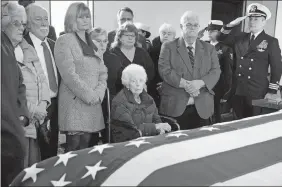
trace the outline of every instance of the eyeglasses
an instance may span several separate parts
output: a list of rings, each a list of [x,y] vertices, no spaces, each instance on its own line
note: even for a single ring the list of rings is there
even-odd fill
[[[12,22],[11,24],[14,26],[19,28],[19,27],[23,26],[25,28],[26,27],[26,23],[21,22],[16,20],[17,21]]]
[[[198,28],[199,26],[199,24],[191,24],[189,23],[184,26],[187,28],[191,28],[189,29],[194,28]]]
[[[174,34],[171,32],[164,32],[166,31],[160,33],[164,36],[167,35],[170,36]]]
[[[134,34],[123,34],[123,36],[135,38],[137,36]]]
[[[92,40],[97,42],[101,45],[104,44],[108,44],[108,40],[102,40],[96,39],[98,40]]]

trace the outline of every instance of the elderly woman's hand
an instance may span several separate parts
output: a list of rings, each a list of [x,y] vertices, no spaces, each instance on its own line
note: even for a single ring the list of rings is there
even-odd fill
[[[159,124],[155,124],[155,126],[158,132],[159,130],[160,134],[164,134],[166,132],[170,132],[171,130],[171,126],[167,123],[157,123]]]

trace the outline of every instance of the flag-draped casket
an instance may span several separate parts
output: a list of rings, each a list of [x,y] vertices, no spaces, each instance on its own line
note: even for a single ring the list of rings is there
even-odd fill
[[[128,142],[113,144],[106,144],[90,148],[72,152],[65,153],[33,165],[20,173],[15,179],[11,185],[14,186],[140,186],[188,186],[237,185],[282,185],[282,111],[274,113],[226,123],[214,124],[214,125],[188,131],[178,131],[163,135],[152,137],[144,137]]]

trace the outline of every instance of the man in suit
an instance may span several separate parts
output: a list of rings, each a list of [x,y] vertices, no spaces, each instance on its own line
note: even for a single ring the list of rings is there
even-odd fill
[[[26,28],[28,32],[24,37],[28,43],[34,47],[36,51],[49,84],[50,90],[51,101],[51,105],[47,109],[47,119],[51,119],[48,123],[50,124],[50,141],[49,145],[44,142],[40,140],[40,144],[41,152],[42,159],[46,159],[53,156],[57,155],[58,141],[58,101],[57,99],[60,80],[59,72],[57,70],[54,59],[54,48],[55,42],[47,37],[49,30],[48,12],[42,7],[33,3],[26,7],[27,19],[27,26]]]
[[[128,21],[131,22],[133,22],[133,18],[134,16],[133,12],[130,8],[126,7],[124,7],[119,10],[117,14],[117,22],[119,27],[124,23]],[[111,46],[111,45],[114,41],[116,33],[116,30],[114,30],[108,33],[108,44],[107,49],[109,50]],[[147,51],[146,42],[146,40],[144,36],[140,34],[138,34],[138,43],[139,47],[141,47]]]
[[[180,125],[181,129],[189,129],[196,128],[210,124],[210,118],[214,111],[214,95],[213,88],[219,79],[221,72],[217,55],[215,48],[211,45],[203,41],[197,39],[200,25],[198,15],[191,11],[186,11],[180,19],[180,27],[182,31],[182,37],[176,39],[170,42],[165,42],[162,46],[159,59],[159,71],[160,75],[163,80],[163,83],[160,89],[161,101],[159,110],[161,114],[173,117],[177,120]]]
[[[47,38],[49,38],[55,41],[57,40],[56,31],[55,33],[55,28],[53,26],[49,25],[49,32]],[[18,3],[26,8],[27,6],[33,3],[35,3],[35,0],[18,0]],[[27,31],[25,29],[25,35]]]
[[[277,39],[265,33],[264,28],[267,20],[271,17],[271,13],[267,7],[258,3],[253,3],[248,6],[247,11],[247,16],[241,17],[231,22],[222,28],[220,38],[220,40],[227,41],[230,46],[234,47],[235,59],[235,75],[234,73],[235,84],[233,88],[235,93],[232,97],[232,105],[237,118],[239,119],[260,114],[260,109],[252,106],[252,100],[267,98],[267,99],[280,100],[282,99],[278,94],[279,82],[282,72],[281,51],[279,47],[279,44]],[[248,17],[249,20],[248,25],[250,33],[246,33],[244,32],[232,38],[228,37],[228,35],[234,26],[238,25],[243,20]],[[268,79],[268,71],[270,65],[270,82]]]
[[[214,116],[214,122],[218,123],[221,122],[221,115],[222,107],[221,100],[228,100],[230,94],[232,82],[232,78],[233,56],[233,52],[232,48],[226,45],[222,42],[218,40],[218,36],[223,25],[223,22],[219,20],[211,20],[206,30],[208,31],[210,41],[208,42],[215,47],[219,60],[221,71],[220,79],[214,88],[215,95],[214,100],[214,105],[215,109]]]

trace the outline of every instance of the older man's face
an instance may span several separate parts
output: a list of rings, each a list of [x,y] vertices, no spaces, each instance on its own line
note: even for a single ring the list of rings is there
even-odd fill
[[[38,38],[43,41],[47,36],[49,32],[49,24],[48,15],[47,11],[39,7],[34,7],[32,10],[31,15],[28,19],[28,28],[29,28],[31,33],[33,34]]]
[[[190,18],[186,18],[181,24],[181,29],[184,35],[184,37],[197,37],[198,35],[199,27],[200,27],[198,19],[196,17],[192,17]]]

